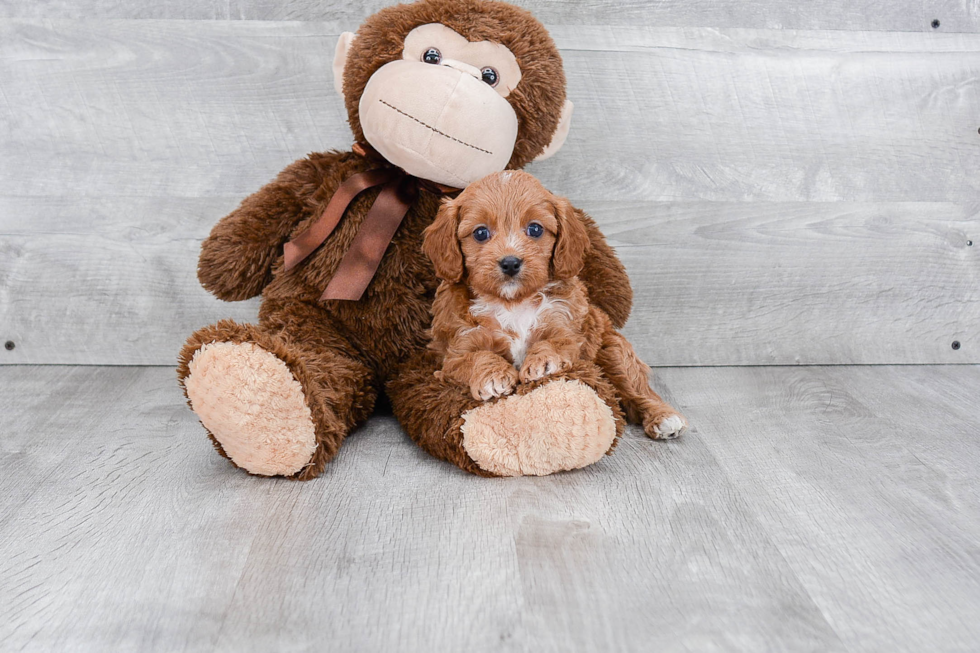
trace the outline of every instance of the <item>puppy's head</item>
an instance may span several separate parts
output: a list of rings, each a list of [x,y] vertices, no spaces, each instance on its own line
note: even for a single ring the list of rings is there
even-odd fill
[[[444,202],[433,224],[426,229],[423,250],[432,261],[439,278],[458,283],[465,275],[475,292],[511,301],[520,301],[537,292],[550,281],[569,278],[578,275],[590,244],[585,228],[568,201],[549,192],[530,174],[518,171],[507,171],[491,175],[469,186],[455,199]]]

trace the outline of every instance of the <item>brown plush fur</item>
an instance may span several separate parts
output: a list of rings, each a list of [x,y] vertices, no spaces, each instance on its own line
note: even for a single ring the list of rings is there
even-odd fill
[[[318,447],[311,465],[293,477],[305,480],[319,475],[348,432],[371,413],[376,396],[386,387],[397,417],[421,448],[470,472],[484,474],[461,447],[461,414],[476,405],[470,395],[454,384],[435,377],[437,358],[425,352],[431,307],[438,283],[431,264],[421,250],[423,233],[438,211],[441,197],[423,189],[392,240],[374,278],[359,302],[318,300],[379,192],[375,188],[358,196],[326,243],[290,273],[283,270],[282,245],[318,217],[340,184],[350,176],[377,165],[349,151],[313,154],[292,164],[218,223],[202,246],[198,275],[203,286],[224,301],[242,300],[263,293],[258,325],[242,325],[226,320],[195,332],[180,353],[179,380],[189,375],[188,363],[205,342],[252,342],[281,358],[302,386],[313,416]],[[520,62],[523,76],[518,90],[509,97],[522,123],[511,166],[523,166],[550,141],[564,98],[564,82],[559,55],[543,27],[526,12],[502,3],[467,0],[429,0],[421,3],[391,7],[370,18],[359,31],[344,74],[350,124],[358,138],[357,99],[373,70],[395,57],[408,30],[423,23],[441,22],[471,38],[496,40],[507,44]],[[575,211],[590,240],[591,252],[580,275],[592,300],[622,326],[631,308],[631,291],[624,269],[590,218]],[[620,432],[623,426],[614,390],[593,364],[579,364],[560,376],[580,380],[593,388],[613,408]]]
[[[440,355],[443,375],[469,389],[474,398],[484,400],[512,393],[519,385],[541,380],[571,368],[579,360],[597,363],[616,388],[632,422],[642,423],[649,437],[660,438],[662,421],[678,413],[661,399],[648,385],[649,368],[638,358],[629,342],[615,330],[608,315],[590,303],[585,286],[577,277],[591,243],[567,199],[552,195],[534,177],[523,172],[493,174],[467,187],[458,198],[444,202],[433,224],[426,229],[423,249],[432,260],[438,275],[444,280],[437,291],[433,309],[431,348]],[[519,271],[512,276],[504,272],[501,263],[508,259],[520,261]],[[475,239],[476,228],[488,235],[484,241]],[[540,235],[528,233],[531,225],[541,227]]]

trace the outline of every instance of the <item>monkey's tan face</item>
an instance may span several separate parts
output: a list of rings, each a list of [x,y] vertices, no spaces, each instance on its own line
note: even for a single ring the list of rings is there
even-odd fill
[[[359,117],[364,136],[386,159],[415,176],[455,187],[463,187],[487,175],[504,169],[512,155],[518,132],[518,119],[506,97],[520,81],[521,72],[513,53],[503,45],[486,41],[472,42],[442,24],[428,24],[412,30],[406,38],[402,59],[382,66],[370,77],[359,102]]]

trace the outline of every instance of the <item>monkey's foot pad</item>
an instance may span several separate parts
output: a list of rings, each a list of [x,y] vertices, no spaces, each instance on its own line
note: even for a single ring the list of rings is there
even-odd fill
[[[282,360],[253,343],[220,342],[202,345],[189,364],[190,374],[185,380],[185,387],[193,410],[235,464],[253,474],[269,476],[275,475],[292,476],[310,462],[316,447],[315,429],[302,387]]]
[[[612,411],[590,387],[576,380],[558,380],[540,387],[525,395],[512,396],[474,408],[464,415],[463,444],[469,455],[484,469],[503,476],[542,475],[584,467],[597,461],[609,450],[615,437],[616,427]]]

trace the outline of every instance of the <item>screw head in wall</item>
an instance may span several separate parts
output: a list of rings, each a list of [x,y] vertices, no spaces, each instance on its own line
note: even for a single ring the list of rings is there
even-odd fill
[[[931,24],[932,28],[937,30],[940,26],[940,22],[938,19],[934,19]]]
[[[6,341],[4,346],[7,351],[11,351],[15,349],[15,343],[12,341]]]
[[[962,347],[960,341],[956,340],[954,341],[953,341],[951,346],[953,350],[958,350]]]

